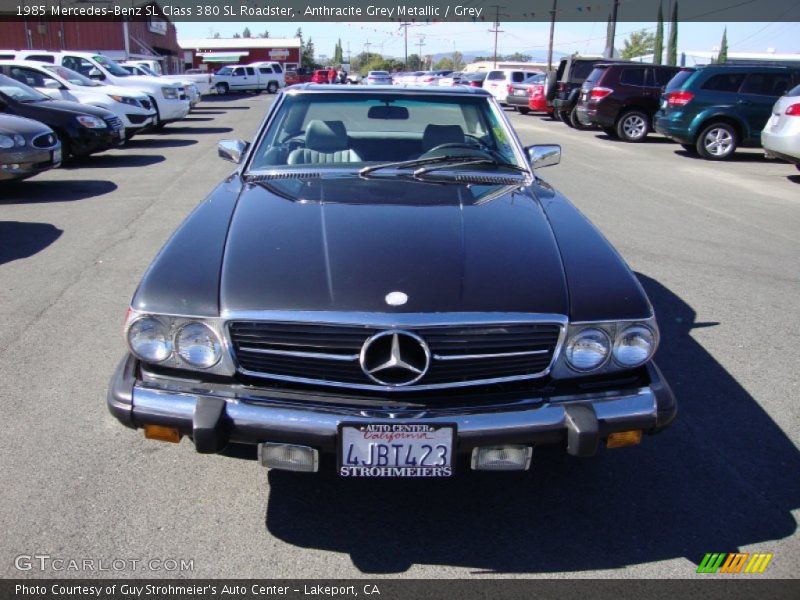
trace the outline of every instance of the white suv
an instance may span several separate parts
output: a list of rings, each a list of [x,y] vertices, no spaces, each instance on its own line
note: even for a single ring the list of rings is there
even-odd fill
[[[514,83],[520,83],[532,75],[540,73],[540,71],[532,69],[528,70],[503,69],[489,71],[483,84],[483,88],[490,92],[502,106],[506,104],[510,85]]]

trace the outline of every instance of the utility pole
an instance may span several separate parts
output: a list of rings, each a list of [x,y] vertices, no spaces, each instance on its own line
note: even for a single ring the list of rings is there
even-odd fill
[[[350,43],[348,40],[347,51],[348,59],[347,63],[350,64],[351,64],[351,56]]]
[[[617,16],[619,4],[619,0],[614,0],[608,33],[605,54],[606,58],[613,58],[615,41],[615,36],[617,20]]]
[[[493,5],[496,9],[496,17],[493,29],[488,30],[494,33],[494,51],[493,58],[494,68],[497,69],[497,58],[498,38],[498,34],[504,31],[500,29],[500,9],[506,7],[498,5]]]
[[[419,42],[417,43],[419,47],[419,53],[418,55],[423,65],[424,65],[424,62],[422,56],[422,48],[425,44],[424,40],[425,36],[420,34],[419,38]]]
[[[366,56],[367,54],[367,60],[369,60],[369,49],[372,44],[367,40],[364,45]]]
[[[404,31],[404,70],[408,72],[408,28],[411,24],[408,22],[404,22],[400,24]]]
[[[547,66],[548,72],[552,70],[553,45],[554,39],[554,30],[556,18],[557,10],[557,0],[553,0],[553,6],[551,12],[551,18],[550,27],[548,49],[547,62]]]

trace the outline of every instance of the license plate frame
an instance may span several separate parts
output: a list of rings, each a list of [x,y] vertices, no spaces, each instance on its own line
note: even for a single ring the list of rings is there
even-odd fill
[[[454,473],[456,464],[454,452],[457,438],[457,428],[455,423],[415,423],[411,421],[378,421],[373,423],[355,422],[344,422],[339,424],[337,430],[337,472],[341,477],[388,479],[450,478]],[[401,450],[394,450],[395,443],[388,451],[387,464],[353,464],[351,460],[352,456],[352,449],[348,447],[349,437],[369,432],[377,435],[375,442],[361,441],[362,444],[375,444],[381,441],[398,441],[398,438],[387,438],[386,434],[433,434],[433,438],[406,439],[407,444],[401,444]],[[432,446],[428,456],[424,458],[425,465],[411,464],[407,462],[410,457],[415,461],[419,452],[424,452],[424,446]],[[428,459],[440,458],[439,445],[444,445],[447,449],[447,459],[443,465],[431,464]],[[414,441],[430,441],[431,444],[418,443],[415,455],[411,457],[411,451],[404,446],[415,447]],[[370,457],[373,462],[381,457],[380,451],[376,458],[370,449]],[[393,457],[396,463],[402,460],[404,464],[388,464]],[[349,457],[345,456],[346,451],[350,453]]]

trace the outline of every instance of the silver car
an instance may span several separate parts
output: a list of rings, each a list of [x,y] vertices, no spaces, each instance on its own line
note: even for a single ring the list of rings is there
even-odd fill
[[[768,157],[786,160],[794,164],[800,171],[800,84],[785,94],[773,106],[772,115],[761,133],[762,144]]]
[[[51,128],[35,120],[10,115],[0,114],[0,181],[25,179],[46,170],[57,167],[61,164],[62,156],[61,144]]]
[[[370,71],[364,81],[365,85],[392,85],[392,78],[388,71]]]

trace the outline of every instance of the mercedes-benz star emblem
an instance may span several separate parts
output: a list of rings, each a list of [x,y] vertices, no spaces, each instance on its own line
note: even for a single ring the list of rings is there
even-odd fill
[[[360,362],[363,372],[373,381],[381,385],[395,387],[410,385],[420,380],[427,373],[430,363],[430,351],[424,340],[418,336],[410,332],[398,330],[388,330],[376,334],[367,339],[362,348],[360,355]]]

